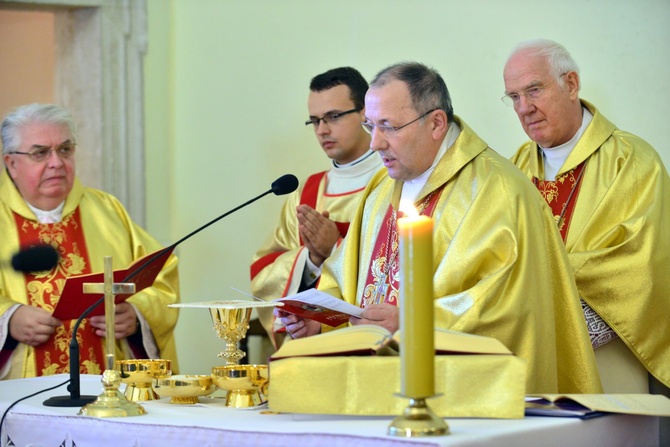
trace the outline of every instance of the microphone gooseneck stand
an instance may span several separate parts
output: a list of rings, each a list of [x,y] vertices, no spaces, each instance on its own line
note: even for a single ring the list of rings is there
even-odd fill
[[[83,312],[81,316],[77,319],[72,329],[72,334],[69,346],[70,365],[68,390],[71,394],[64,396],[54,396],[44,401],[42,405],[57,407],[81,407],[96,400],[98,396],[80,396],[79,345],[76,337],[77,331],[83,319],[105,300],[103,296]],[[171,251],[178,245],[223,218],[271,193],[278,195],[284,195],[295,191],[298,186],[298,180],[293,174],[286,174],[274,181],[271,185],[271,189],[230,210],[188,234],[171,245],[162,249],[144,263],[136,270],[125,278],[122,283],[128,282],[136,275],[167,251]]]

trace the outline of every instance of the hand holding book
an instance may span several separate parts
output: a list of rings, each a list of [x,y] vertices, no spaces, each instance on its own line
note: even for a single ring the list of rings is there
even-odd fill
[[[314,320],[333,327],[339,326],[348,322],[350,317],[354,316],[359,318],[364,309],[355,306],[333,296],[315,289],[309,289],[297,294],[274,300],[281,303],[280,311],[296,315],[302,318]]]

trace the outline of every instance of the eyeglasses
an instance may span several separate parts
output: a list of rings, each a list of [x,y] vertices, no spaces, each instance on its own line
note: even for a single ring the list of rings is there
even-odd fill
[[[48,159],[53,150],[61,159],[69,159],[75,154],[76,144],[71,142],[67,142],[54,147],[40,146],[33,146],[36,148],[29,152],[23,152],[17,151],[9,152],[9,154],[27,155],[32,160],[36,162],[42,162]]]
[[[434,108],[415,119],[403,125],[395,127],[393,126],[381,124],[377,125],[374,124],[369,121],[365,121],[361,123],[362,127],[370,134],[372,134],[376,127],[379,131],[387,137],[392,137],[396,135],[400,130],[421,119],[433,112],[441,108]]]
[[[360,111],[362,108],[355,108],[353,109],[341,112],[329,112],[324,115],[321,118],[315,117],[310,118],[308,121],[304,122],[306,126],[313,125],[316,129],[322,120],[326,124],[332,124],[337,123],[340,118],[345,115]]]
[[[532,102],[536,101],[542,97],[545,91],[546,87],[556,80],[553,79],[543,84],[531,86],[525,89],[520,92],[511,92],[504,95],[501,99],[504,104],[508,106],[516,106],[520,103],[521,95],[525,97],[527,101]],[[567,72],[560,75],[559,77],[565,76],[569,72]]]

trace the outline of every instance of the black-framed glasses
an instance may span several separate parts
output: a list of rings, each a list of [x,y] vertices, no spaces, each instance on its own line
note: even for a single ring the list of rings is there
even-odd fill
[[[54,147],[42,146],[32,146],[35,148],[29,152],[13,151],[7,153],[11,154],[26,155],[33,161],[38,162],[42,162],[48,159],[53,150],[61,159],[69,159],[74,155],[76,148],[76,144],[73,142],[66,142]]]
[[[413,120],[407,123],[400,126],[394,126],[382,124],[377,125],[367,120],[361,123],[362,127],[370,134],[372,134],[375,128],[383,134],[388,137],[392,137],[396,135],[400,130],[421,119],[425,117],[436,110],[440,110],[439,106],[438,108],[434,108]]]
[[[340,118],[345,115],[357,112],[363,109],[360,108],[356,108],[341,112],[329,112],[321,117],[312,117],[304,123],[307,126],[311,125],[317,128],[322,120],[326,124],[332,124],[337,123]]]

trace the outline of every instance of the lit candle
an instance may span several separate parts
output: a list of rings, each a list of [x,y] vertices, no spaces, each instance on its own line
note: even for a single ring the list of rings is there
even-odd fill
[[[413,207],[409,210],[401,209],[408,216],[397,219],[400,244],[400,320],[401,338],[400,349],[401,371],[401,395],[410,398],[424,398],[434,396],[434,315],[433,267],[432,250],[433,221],[430,217],[419,215]]]

